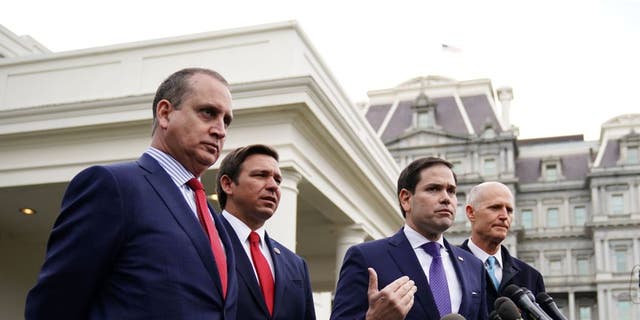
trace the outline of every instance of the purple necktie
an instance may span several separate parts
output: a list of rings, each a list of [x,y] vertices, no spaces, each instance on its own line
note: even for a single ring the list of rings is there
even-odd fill
[[[429,285],[437,306],[440,316],[443,316],[451,313],[451,304],[449,291],[446,277],[440,252],[441,245],[436,242],[429,242],[420,246],[433,258],[429,270]]]

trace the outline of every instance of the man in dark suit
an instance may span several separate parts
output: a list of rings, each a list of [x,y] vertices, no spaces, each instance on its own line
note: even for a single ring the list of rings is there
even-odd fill
[[[63,198],[61,212],[50,235],[45,260],[35,286],[28,294],[25,315],[27,319],[236,319],[238,289],[235,272],[235,260],[230,239],[220,220],[206,204],[202,190],[191,190],[191,183],[200,184],[198,179],[219,157],[232,116],[230,92],[226,80],[214,70],[190,68],[178,71],[165,80],[157,90],[152,106],[154,122],[151,145],[137,161],[88,168],[73,178]]]
[[[468,252],[451,245],[444,239],[443,234],[453,223],[457,203],[456,196],[456,177],[449,162],[435,157],[417,159],[402,171],[398,180],[397,192],[402,213],[405,218],[404,228],[389,238],[368,242],[351,247],[346,253],[338,281],[331,319],[438,319],[450,313],[457,313],[468,319],[487,319],[485,296],[486,286],[482,263]]]
[[[486,182],[473,187],[470,191],[466,207],[466,214],[471,224],[471,235],[470,239],[465,240],[461,247],[473,254],[485,263],[487,284],[487,306],[489,311],[494,310],[494,302],[503,292],[506,287],[511,284],[527,288],[535,295],[545,291],[543,278],[539,272],[524,262],[510,255],[509,251],[501,244],[505,239],[513,219],[514,209],[514,198],[510,189],[504,184],[497,182]]]
[[[276,212],[281,196],[280,185],[282,178],[278,163],[279,156],[275,150],[265,145],[251,145],[236,149],[223,159],[218,174],[218,199],[223,212],[223,221],[232,240],[232,246],[235,251],[239,290],[242,294],[238,298],[238,319],[246,320],[259,319],[298,320],[315,319],[314,304],[307,265],[303,259],[268,236],[263,225]]]

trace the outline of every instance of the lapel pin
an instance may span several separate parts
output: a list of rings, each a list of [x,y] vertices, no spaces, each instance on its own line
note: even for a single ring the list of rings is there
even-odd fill
[[[460,261],[464,261],[464,258],[460,256],[458,256],[458,258]]]
[[[280,249],[276,247],[274,247],[274,252],[277,254],[281,254]]]

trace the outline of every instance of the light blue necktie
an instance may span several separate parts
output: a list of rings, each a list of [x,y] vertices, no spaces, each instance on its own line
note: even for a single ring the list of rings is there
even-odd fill
[[[420,246],[433,258],[429,270],[429,285],[433,295],[438,310],[441,316],[443,316],[451,313],[451,303],[448,285],[440,251],[441,247],[439,243],[435,242],[429,242]]]
[[[500,283],[497,278],[495,274],[495,268],[497,261],[497,259],[493,256],[489,256],[486,261],[486,268],[496,290],[499,288]]]

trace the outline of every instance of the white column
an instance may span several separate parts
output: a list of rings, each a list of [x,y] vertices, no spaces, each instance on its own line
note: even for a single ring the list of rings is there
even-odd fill
[[[604,267],[603,271],[609,273],[611,272],[610,260],[609,243],[608,239],[604,239],[603,242],[603,246],[602,246],[604,258]]]
[[[594,216],[598,216],[603,214],[602,209],[600,205],[598,188],[596,187],[592,187],[591,190],[591,198],[593,207],[592,210],[592,215]]]
[[[281,196],[279,206],[276,212],[266,223],[266,229],[269,235],[281,243],[289,249],[296,252],[297,208],[298,184],[302,177],[297,171],[290,169],[282,169]]]
[[[572,278],[575,278],[576,274],[573,261],[572,258],[571,251],[570,249],[566,249],[565,254],[566,263],[565,270],[567,270],[567,274],[571,275]]]
[[[604,262],[603,256],[603,252],[602,239],[596,238],[594,239],[595,251],[596,272],[597,273],[602,272],[604,271],[603,260]]]
[[[573,224],[572,221],[573,213],[571,209],[571,206],[568,199],[565,199],[563,202],[564,209],[566,213],[565,215],[559,214],[562,218],[564,215],[563,228],[566,232],[567,231],[571,230]]]
[[[603,320],[608,319],[607,314],[607,310],[606,310],[608,303],[606,300],[608,295],[606,294],[607,290],[608,289],[603,289],[605,290],[598,290],[597,294],[598,298],[598,318],[599,320]]]
[[[340,271],[346,251],[352,246],[363,242],[366,238],[367,234],[361,224],[349,224],[351,225],[338,226],[335,228],[336,234],[336,266],[335,270],[336,278],[336,283],[338,279]]]
[[[575,313],[576,309],[575,304],[575,294],[573,291],[569,291],[568,294],[568,308],[569,320],[575,320]]]
[[[638,238],[635,238],[634,237],[632,247],[633,245],[633,253],[634,265],[636,265],[640,264],[640,243]]]
[[[549,274],[549,270],[546,269],[548,269],[547,266],[544,256],[544,254],[543,250],[540,250],[539,252],[540,270],[542,274]]]

